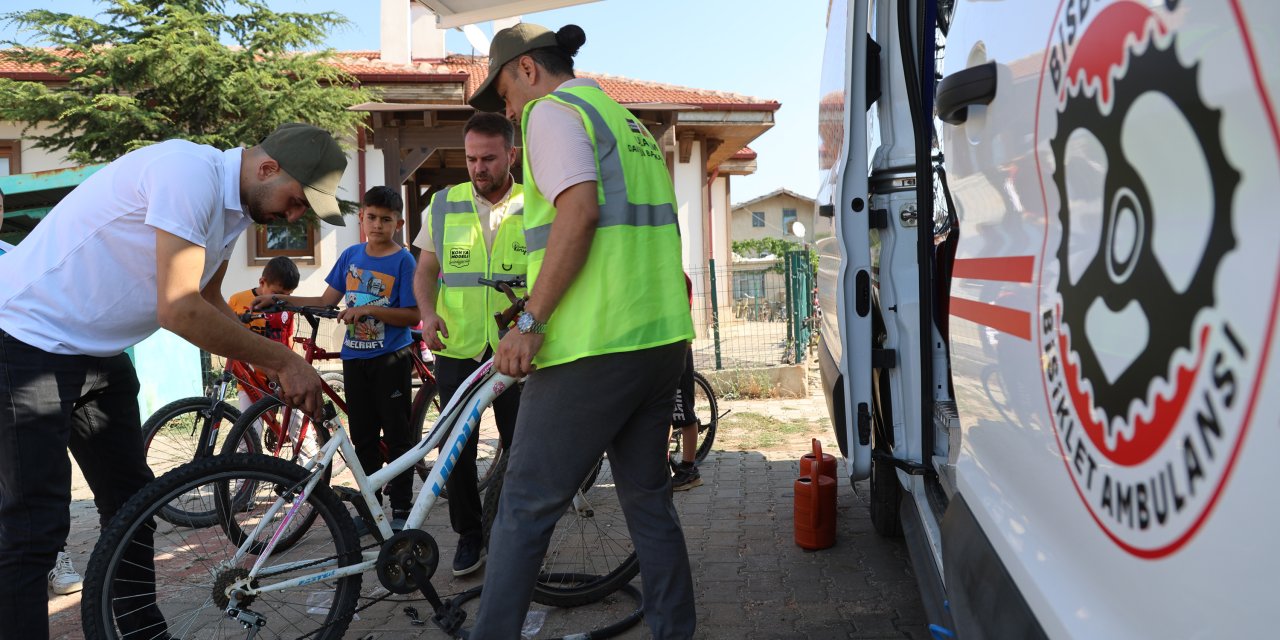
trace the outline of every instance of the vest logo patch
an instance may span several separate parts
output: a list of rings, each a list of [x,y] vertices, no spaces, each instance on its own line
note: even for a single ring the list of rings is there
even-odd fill
[[[527,254],[526,245],[518,241],[513,241],[511,248],[513,252],[523,254]]]
[[[449,249],[449,265],[456,268],[461,268],[470,263],[471,252],[469,248],[461,247],[457,247]]]

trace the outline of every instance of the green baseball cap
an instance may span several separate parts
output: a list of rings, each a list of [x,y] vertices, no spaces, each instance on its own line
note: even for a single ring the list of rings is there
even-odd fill
[[[486,78],[476,90],[469,101],[470,106],[478,110],[495,112],[500,111],[505,107],[505,101],[498,95],[495,84],[496,77],[506,63],[532,50],[558,45],[556,33],[542,26],[529,23],[521,23],[496,32],[490,46],[488,74]]]
[[[261,142],[262,149],[290,176],[302,184],[305,196],[311,207],[323,221],[336,226],[345,226],[336,195],[341,177],[347,165],[346,155],[330,133],[312,125],[300,123],[287,123],[281,125]]]

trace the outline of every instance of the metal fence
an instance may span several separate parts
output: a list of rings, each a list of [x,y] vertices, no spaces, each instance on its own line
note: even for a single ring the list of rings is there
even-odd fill
[[[693,287],[692,309],[695,327],[694,356],[696,369],[703,370],[754,368],[802,362],[816,327],[813,270],[808,251],[793,251],[781,257],[743,260],[726,267],[709,260],[707,268],[688,271]],[[320,347],[336,355],[341,351],[346,326],[334,320],[321,319],[316,341]],[[210,375],[222,371],[225,359],[203,353],[202,361],[206,383]],[[341,361],[335,358],[314,362],[320,371],[342,371]],[[295,327],[295,337],[311,337],[311,326],[300,318]],[[302,348],[295,344],[295,351],[302,355]]]
[[[696,368],[703,370],[751,368],[802,362],[815,327],[812,264],[808,251],[794,251],[780,257],[742,260],[726,267],[709,260],[707,268],[689,271],[693,285],[693,312],[695,327],[694,356]]]

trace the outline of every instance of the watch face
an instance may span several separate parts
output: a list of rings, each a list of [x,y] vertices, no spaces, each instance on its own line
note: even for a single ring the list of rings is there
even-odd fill
[[[524,312],[517,317],[516,327],[522,333],[528,333],[533,327],[534,322],[531,314]]]

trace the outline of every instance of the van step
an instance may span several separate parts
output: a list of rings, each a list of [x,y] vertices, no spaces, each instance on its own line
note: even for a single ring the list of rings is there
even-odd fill
[[[956,463],[960,452],[962,435],[957,407],[954,401],[941,401],[934,404],[935,452],[932,461],[948,499],[952,497],[956,490]]]

